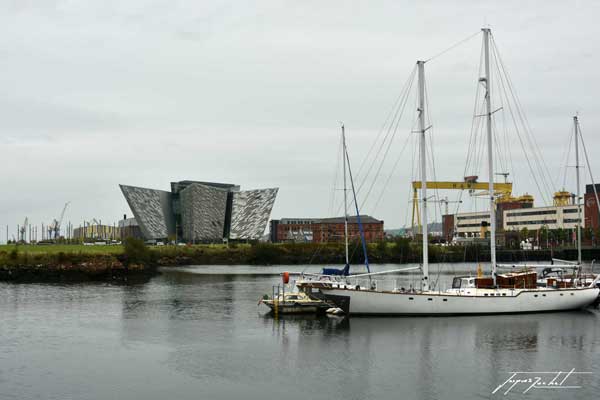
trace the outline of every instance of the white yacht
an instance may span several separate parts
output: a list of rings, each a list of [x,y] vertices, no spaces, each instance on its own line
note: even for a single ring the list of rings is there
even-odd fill
[[[496,259],[496,228],[492,121],[489,48],[491,31],[484,27],[483,34],[484,76],[479,79],[485,90],[486,113],[480,117],[485,117],[487,136],[487,158],[489,179],[490,236],[491,276],[465,276],[455,277],[449,290],[432,290],[429,279],[428,250],[428,240],[423,240],[422,278],[418,289],[399,288],[393,279],[378,280],[375,276],[386,272],[370,273],[357,275],[329,274],[327,269],[323,274],[302,277],[296,283],[300,290],[310,293],[318,292],[328,300],[337,304],[348,314],[377,315],[444,315],[526,313],[572,310],[583,308],[595,302],[599,298],[598,276],[581,274],[581,257],[577,270],[570,275],[546,281],[544,286],[539,285],[535,267],[513,266],[513,272],[498,273]],[[427,163],[425,113],[425,82],[424,73],[425,61],[418,61],[418,117],[420,140],[421,216],[423,238],[427,238]],[[348,257],[344,271],[348,268]]]

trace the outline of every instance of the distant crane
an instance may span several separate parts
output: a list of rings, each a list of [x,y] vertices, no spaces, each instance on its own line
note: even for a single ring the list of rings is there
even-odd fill
[[[445,215],[449,215],[449,203],[457,203],[459,204],[463,202],[461,200],[455,201],[449,201],[447,196],[445,198],[440,200],[441,203],[445,204]]]
[[[58,239],[60,235],[60,231],[66,210],[70,202],[66,202],[63,208],[59,219],[54,219],[53,221],[48,227],[49,238],[51,238]]]

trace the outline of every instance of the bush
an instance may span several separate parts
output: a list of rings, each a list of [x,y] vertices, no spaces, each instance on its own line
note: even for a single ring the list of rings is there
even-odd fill
[[[408,262],[410,258],[411,252],[411,246],[410,248],[411,241],[409,238],[399,237],[395,239],[395,250],[396,256],[399,262]]]
[[[280,253],[279,248],[270,244],[264,243],[258,243],[252,246],[252,251],[251,262],[254,264],[259,264],[266,265],[273,264],[281,262],[280,257]]]
[[[124,250],[125,260],[127,264],[146,264],[150,262],[152,257],[150,250],[148,249],[143,240],[131,237],[125,239],[124,244]]]

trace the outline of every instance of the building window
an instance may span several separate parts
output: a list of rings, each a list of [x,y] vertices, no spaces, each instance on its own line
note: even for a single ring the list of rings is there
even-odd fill
[[[458,215],[457,220],[476,219],[482,219],[489,218],[489,214],[479,214],[477,215],[473,215],[459,216]]]
[[[514,212],[509,212],[507,213],[507,217],[528,216],[541,215],[556,214],[557,210],[553,208],[553,210],[532,211]]]
[[[553,220],[544,220],[524,221],[511,221],[507,222],[507,225],[511,226],[520,225],[539,225],[556,224],[557,220],[555,219]]]

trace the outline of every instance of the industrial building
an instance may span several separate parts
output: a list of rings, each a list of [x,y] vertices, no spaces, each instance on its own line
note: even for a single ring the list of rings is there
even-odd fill
[[[89,240],[100,240],[104,241],[109,240],[121,240],[121,233],[120,229],[116,226],[99,224],[93,224],[85,223],[84,225],[73,229],[73,239],[80,239],[84,241]]]
[[[533,198],[527,195],[507,201],[498,200],[496,217],[498,230],[506,232],[518,232],[524,229],[531,231],[538,231],[542,229],[554,230],[559,229],[574,230],[580,222],[578,215],[578,209],[575,195],[566,191],[559,191],[554,194],[554,206],[542,207],[533,207]],[[459,213],[454,215],[448,214],[443,216],[443,233],[448,242],[454,238],[484,238],[490,226],[490,217],[488,211],[475,212]],[[600,225],[598,209],[592,185],[587,185],[584,197],[584,203],[581,207],[581,217],[582,227],[597,229]],[[600,191],[600,184],[596,188]]]
[[[600,229],[600,214],[597,203],[596,194],[600,195],[600,184],[596,184],[596,191],[594,191],[594,185],[590,184],[586,184],[586,190],[584,196],[584,226],[591,229],[596,230]]]
[[[122,240],[126,238],[133,237],[133,238],[144,239],[140,228],[135,218],[129,218],[125,215],[123,219],[118,222],[119,231],[120,239]]]
[[[261,238],[265,230],[278,190],[274,188],[242,191],[238,185],[231,184],[185,180],[171,183],[171,191],[158,190],[124,185],[120,185],[121,190],[130,207],[144,239],[149,240],[161,240],[170,239],[192,243],[213,243],[225,240],[256,240]]]
[[[284,218],[277,220],[271,220],[270,225],[270,240],[275,243],[280,242],[312,242],[316,243],[329,242],[340,242],[344,240],[344,217],[337,217],[333,218]],[[367,215],[360,216],[366,242],[377,242],[383,240],[384,236],[384,221],[379,220]],[[360,237],[360,232],[357,216],[348,217],[348,233],[351,241]]]

